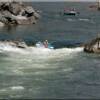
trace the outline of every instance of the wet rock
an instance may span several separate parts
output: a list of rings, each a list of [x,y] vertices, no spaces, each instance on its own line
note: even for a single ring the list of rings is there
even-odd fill
[[[11,46],[11,47],[22,48],[27,48],[29,46],[23,41],[16,41],[6,40],[4,41],[0,41],[0,45]]]
[[[2,23],[9,24],[33,24],[37,22],[37,18],[38,20],[40,16],[31,6],[27,6],[22,3],[16,2],[0,2],[0,20]]]
[[[84,50],[85,52],[92,53],[100,53],[100,38],[99,37],[95,39],[94,39],[88,43],[86,45],[85,43]]]
[[[4,23],[0,22],[0,26],[4,26]]]

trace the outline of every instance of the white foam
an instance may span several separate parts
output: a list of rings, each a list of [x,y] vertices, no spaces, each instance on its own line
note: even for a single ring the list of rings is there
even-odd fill
[[[72,48],[68,48],[54,49],[43,48],[31,47],[23,48],[19,48],[15,46],[12,46],[12,45],[8,43],[2,43],[4,42],[0,43],[0,52],[12,52],[10,53],[14,52],[13,53],[28,54],[33,56],[37,55],[36,56],[46,57],[51,55],[56,56],[58,55],[59,57],[61,53],[63,55],[64,54],[68,54],[75,53],[83,51],[83,47]]]
[[[77,47],[75,48],[68,48],[66,49],[70,52],[79,52],[83,51],[83,47]]]
[[[76,20],[75,19],[69,18],[66,20],[71,22]]]
[[[23,49],[19,48],[14,45],[13,45],[9,42],[0,42],[0,52],[14,52],[24,54],[25,53],[26,55],[27,51],[27,50],[24,52],[25,49]]]
[[[49,57],[57,59],[56,58],[59,60],[65,57],[69,58],[67,59],[74,58],[72,57],[78,53],[83,51],[83,48],[79,47],[77,48],[67,48],[57,49],[53,51],[50,53]]]
[[[55,69],[59,67],[59,61],[62,62],[60,61],[66,60],[66,61],[70,59],[72,59],[78,55],[78,54],[80,54],[78,53],[83,51],[83,47],[74,48],[70,48],[54,49],[56,50],[44,48],[29,47],[26,49],[22,49],[16,48],[20,50],[12,53],[12,48],[14,51],[15,47],[11,47],[9,50],[9,52],[3,51],[5,52],[7,52],[5,53],[9,55],[5,58],[4,59],[8,61],[9,61],[9,65],[8,63],[6,68],[5,66],[5,69],[1,69],[0,73],[6,75],[16,75],[20,76],[31,75],[39,75],[39,74],[43,75],[48,73],[46,69],[49,69],[49,71],[51,70],[50,74],[54,73],[53,72],[53,69]],[[23,90],[23,87],[17,86],[14,86],[10,87],[10,90]],[[68,71],[70,71],[73,69],[66,69],[64,70],[60,70],[66,72]],[[17,53],[17,54],[14,53],[18,52]],[[10,50],[11,48],[11,52]],[[41,70],[42,68],[42,72]],[[27,52],[29,53],[26,53]],[[24,54],[25,53],[27,54]]]
[[[0,89],[0,93],[10,93],[11,94],[17,91],[20,92],[24,90],[25,88],[22,86],[12,86],[10,87],[2,88]]]
[[[24,90],[24,87],[22,86],[13,86],[9,88],[12,90]]]
[[[89,19],[83,18],[79,18],[79,21],[83,21],[87,22],[91,20]]]
[[[68,48],[56,49],[55,51],[59,53],[64,53],[68,54],[73,53],[82,52],[83,51],[83,47],[77,47],[75,48]]]

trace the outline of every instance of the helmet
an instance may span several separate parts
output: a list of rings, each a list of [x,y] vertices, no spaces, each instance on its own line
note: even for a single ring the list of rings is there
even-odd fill
[[[47,42],[48,42],[48,40],[44,40]]]

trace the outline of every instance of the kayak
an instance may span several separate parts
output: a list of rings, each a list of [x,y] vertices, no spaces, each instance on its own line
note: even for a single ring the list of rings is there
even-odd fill
[[[37,48],[43,48],[54,49],[54,48],[49,42],[47,47],[46,48],[42,42],[37,42],[36,45]]]

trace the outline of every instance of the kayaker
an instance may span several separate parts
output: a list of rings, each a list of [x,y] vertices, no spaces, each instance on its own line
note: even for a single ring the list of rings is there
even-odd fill
[[[45,40],[43,43],[46,49],[47,47],[48,49],[48,40]]]

